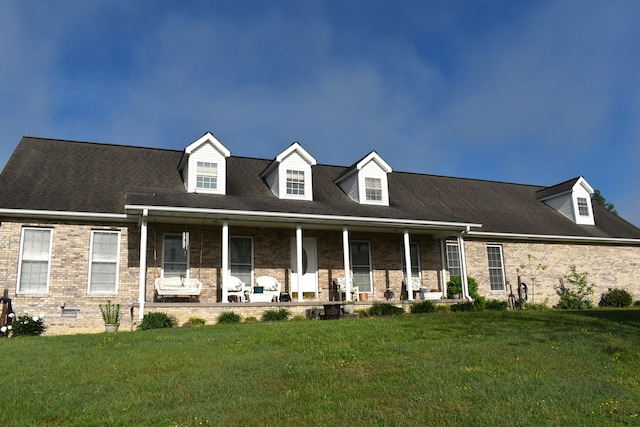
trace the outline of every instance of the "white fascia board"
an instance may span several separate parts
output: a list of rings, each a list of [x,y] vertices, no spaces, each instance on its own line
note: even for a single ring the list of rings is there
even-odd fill
[[[393,172],[391,166],[382,159],[382,157],[374,151],[373,151],[357,164],[357,169],[360,170],[367,164],[372,160],[376,162],[384,172],[389,173]]]
[[[120,221],[133,220],[137,220],[137,216],[135,217],[128,214],[121,214],[99,213],[85,212],[63,211],[37,210],[7,209],[0,209],[0,215],[4,215],[14,217],[31,217],[59,219],[75,219],[104,220],[116,220]]]
[[[620,238],[609,238],[595,237],[575,236],[553,235],[525,234],[488,232],[476,231],[471,231],[465,235],[470,237],[486,239],[524,240],[546,242],[579,243],[613,244],[634,245],[640,245],[640,239]]]
[[[231,220],[234,217],[241,219],[255,219],[276,220],[285,221],[292,220],[304,222],[316,222],[359,225],[367,225],[419,227],[427,227],[456,230],[464,231],[473,228],[480,228],[482,224],[470,223],[448,222],[372,217],[360,217],[325,215],[290,213],[255,211],[246,211],[213,209],[191,208],[139,205],[125,205],[125,210],[129,210],[142,212],[146,209],[150,215],[154,212],[163,213],[196,214],[221,216]]]
[[[275,160],[279,163],[288,157],[291,153],[296,152],[310,165],[313,166],[317,164],[316,159],[301,146],[298,142],[295,142],[284,151],[277,156]]]
[[[593,194],[594,193],[594,189],[589,185],[585,178],[581,176],[576,184],[575,186],[574,184],[574,188],[579,185],[581,185],[589,194]]]
[[[230,157],[230,152],[211,132],[207,132],[200,138],[185,148],[185,153],[189,154],[203,144],[207,142],[211,143],[214,147],[217,150],[225,157]]]

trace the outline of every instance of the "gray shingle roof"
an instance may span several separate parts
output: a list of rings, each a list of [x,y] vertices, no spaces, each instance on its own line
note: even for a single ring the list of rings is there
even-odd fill
[[[313,201],[279,200],[259,176],[272,160],[237,157],[227,158],[227,195],[193,194],[187,193],[177,168],[182,155],[182,151],[24,137],[0,175],[0,209],[13,209],[103,213],[125,213],[125,204],[248,211],[273,212],[454,222],[481,223],[483,232],[640,239],[640,229],[594,203],[595,226],[577,225],[537,199],[547,187],[399,172],[393,172],[388,175],[390,206],[361,205],[351,200],[334,182],[348,168],[339,166],[317,165],[313,167]]]

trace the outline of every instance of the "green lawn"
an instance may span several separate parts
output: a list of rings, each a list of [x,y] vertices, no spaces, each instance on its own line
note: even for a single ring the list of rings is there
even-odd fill
[[[640,425],[640,309],[574,312],[544,311],[441,313],[328,321],[299,321],[238,324],[106,334],[48,337],[28,337],[0,340],[2,358],[0,426],[34,425],[267,426],[348,426],[359,425],[402,426],[448,425],[490,426],[540,425],[574,426]]]

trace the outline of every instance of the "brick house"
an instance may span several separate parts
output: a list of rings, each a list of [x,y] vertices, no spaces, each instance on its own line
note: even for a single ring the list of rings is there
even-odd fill
[[[209,132],[181,151],[24,137],[0,175],[0,276],[17,312],[43,313],[51,334],[102,331],[99,305],[111,300],[124,306],[123,327],[132,327],[147,311],[162,311],[176,316],[181,323],[194,315],[212,322],[225,309],[256,316],[266,308],[285,306],[297,314],[336,297],[357,300],[362,307],[378,300],[407,305],[427,291],[431,297],[446,298],[448,279],[455,274],[463,277],[463,298],[468,298],[467,276],[476,278],[481,296],[505,300],[519,275],[530,284],[530,301],[556,303],[555,286],[572,265],[590,273],[589,279],[597,286],[593,301],[610,287],[623,288],[640,299],[640,229],[591,201],[592,188],[582,176],[550,187],[396,172],[374,150],[348,167],[321,164],[297,142],[271,159],[236,157]],[[156,283],[197,283],[201,286],[194,295],[159,295]],[[260,298],[252,292],[260,276],[272,277],[281,285],[273,299]],[[238,293],[233,277],[247,286]],[[292,301],[276,301],[284,291]]]

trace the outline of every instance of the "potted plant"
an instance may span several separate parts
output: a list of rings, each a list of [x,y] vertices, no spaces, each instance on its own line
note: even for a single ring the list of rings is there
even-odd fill
[[[110,300],[108,300],[106,305],[99,304],[100,309],[105,326],[105,332],[117,332],[118,330],[121,316],[120,309],[121,308],[120,304],[112,304]]]
[[[354,301],[344,301],[343,304],[343,312],[346,314],[352,314],[354,313],[355,305]]]
[[[447,284],[447,295],[449,299],[460,299],[462,292],[462,280],[461,276],[452,276],[450,280]]]

